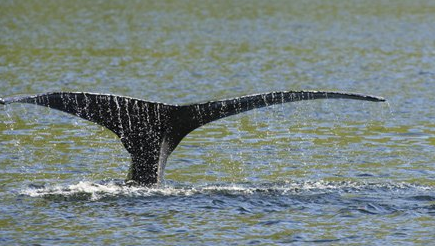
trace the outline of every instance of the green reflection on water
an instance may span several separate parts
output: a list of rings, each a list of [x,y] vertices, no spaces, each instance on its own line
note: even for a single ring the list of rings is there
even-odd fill
[[[318,1],[0,1],[0,96],[60,90],[107,92],[172,103],[186,103],[272,90],[291,89],[320,89],[349,90],[382,95],[388,98],[391,107],[332,102],[323,107],[318,104],[300,104],[274,108],[272,113],[260,111],[213,123],[195,131],[184,140],[169,160],[166,178],[182,183],[202,184],[209,182],[270,182],[296,180],[403,182],[434,186],[435,139],[433,81],[434,3],[427,1]],[[0,193],[17,192],[27,184],[64,183],[70,184],[85,180],[99,181],[109,178],[124,179],[129,163],[129,157],[118,139],[110,132],[87,122],[43,109],[31,107],[12,106],[2,120],[13,123],[0,123],[1,143]],[[397,213],[384,217],[354,215],[355,211],[343,212],[333,206],[323,206],[314,214],[291,208],[276,212],[233,215],[230,207],[216,211],[218,221],[204,219],[199,213],[186,214],[169,211],[154,221],[166,225],[164,229],[183,228],[184,232],[156,236],[174,242],[182,236],[205,234],[202,229],[207,224],[223,230],[212,231],[215,243],[225,236],[230,243],[241,239],[281,241],[291,240],[298,236],[330,240],[359,235],[362,243],[401,242],[397,233],[414,243],[433,243],[428,239],[434,218],[412,211],[403,213],[418,214],[410,218]],[[17,242],[38,243],[45,238],[63,238],[65,242],[84,244],[92,243],[94,238],[105,238],[99,243],[114,244],[117,231],[132,225],[140,227],[145,211],[140,214],[121,211],[117,221],[121,226],[94,224],[103,218],[107,207],[94,209],[87,203],[76,203],[56,209],[56,201],[25,197],[12,213],[16,216],[24,211],[26,220],[8,215],[0,218],[0,228]],[[288,217],[288,225],[254,227],[261,222],[268,222]],[[138,241],[125,237],[120,237],[131,245],[152,238],[152,234],[143,233]],[[18,198],[8,193],[2,201],[6,205],[16,205]],[[58,211],[61,215],[53,221],[51,211]],[[233,232],[248,227],[244,234]],[[122,224],[124,217],[131,219],[130,223]]]

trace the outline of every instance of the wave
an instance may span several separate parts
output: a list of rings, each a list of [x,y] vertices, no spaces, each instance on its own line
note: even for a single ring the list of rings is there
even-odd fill
[[[123,181],[110,180],[101,182],[81,181],[77,184],[63,185],[46,185],[41,186],[31,185],[21,190],[20,194],[25,196],[67,200],[96,200],[121,197],[154,197],[177,196],[190,196],[202,194],[211,195],[253,195],[257,194],[264,195],[278,195],[285,196],[300,195],[333,194],[344,194],[348,193],[355,194],[376,194],[381,195],[386,193],[406,196],[416,200],[420,200],[431,201],[435,200],[435,187],[404,183],[380,183],[358,182],[344,181],[336,182],[320,180],[318,181],[290,181],[275,183],[263,183],[259,184],[247,183],[219,184],[206,184],[194,186],[182,185],[174,183],[167,183],[152,187],[147,187],[132,185]]]

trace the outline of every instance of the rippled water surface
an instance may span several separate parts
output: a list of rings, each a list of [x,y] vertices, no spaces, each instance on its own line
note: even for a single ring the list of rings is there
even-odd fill
[[[187,136],[168,159],[164,183],[149,189],[125,184],[130,158],[115,135],[99,126],[61,112],[31,105],[0,106],[0,245],[31,244],[207,245],[259,245],[310,244],[396,245],[431,244],[435,239],[435,28],[435,3],[430,1],[139,1],[10,1],[0,1],[0,97],[56,91],[85,91],[117,94],[161,102],[183,104],[269,91],[309,89],[351,91],[387,97],[388,103],[377,103],[342,100],[300,102],[260,109],[214,122],[196,130]]]

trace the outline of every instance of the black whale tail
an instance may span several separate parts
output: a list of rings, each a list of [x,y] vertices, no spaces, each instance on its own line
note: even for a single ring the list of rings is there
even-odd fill
[[[131,155],[132,163],[129,172],[128,179],[144,185],[151,185],[159,182],[163,175],[163,171],[168,157],[180,142],[188,133],[201,126],[210,122],[226,117],[254,109],[271,105],[304,100],[323,99],[351,99],[371,101],[385,101],[384,98],[351,93],[310,91],[285,91],[251,95],[235,98],[181,106],[141,100],[128,97],[102,94],[75,92],[57,92],[28,96],[22,96],[0,99],[0,104],[7,104],[17,102],[35,104],[63,111],[104,126],[116,134]]]

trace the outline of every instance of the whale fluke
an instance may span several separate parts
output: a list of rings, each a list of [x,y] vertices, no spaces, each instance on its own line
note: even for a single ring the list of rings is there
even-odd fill
[[[19,96],[0,99],[0,104],[21,103],[35,104],[63,111],[104,126],[116,134],[121,140],[124,146],[131,155],[132,162],[127,179],[132,180],[142,185],[151,185],[159,182],[163,176],[163,172],[168,157],[184,137],[193,130],[207,123],[226,117],[266,106],[304,100],[325,99],[350,99],[380,102],[386,100],[381,97],[342,92],[312,91],[282,91],[244,96],[236,98],[186,105],[175,105],[146,101],[129,97],[106,94],[100,94],[80,92],[56,92],[27,96]]]

